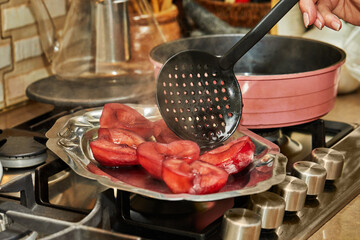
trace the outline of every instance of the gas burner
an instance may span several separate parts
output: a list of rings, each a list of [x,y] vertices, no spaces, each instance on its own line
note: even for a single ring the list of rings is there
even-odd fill
[[[6,136],[1,136],[2,138],[0,141],[0,160],[4,168],[24,168],[36,166],[40,164],[44,163],[47,158],[47,154],[46,147],[42,142],[47,138],[41,137],[22,135],[14,135],[14,136],[2,133]]]
[[[295,140],[284,134],[281,134],[281,136],[276,143],[280,148],[280,150],[283,154],[289,158],[290,158],[299,154],[303,149],[303,147],[301,143]]]
[[[268,129],[252,129],[251,131],[274,143],[277,143],[281,137],[282,134],[281,129],[282,128],[270,128]]]
[[[280,147],[280,151],[286,156],[290,158],[299,154],[303,149],[303,148],[302,144],[298,141],[292,138],[283,132],[281,128],[276,128],[272,129],[258,129],[252,130],[252,131],[266,139],[274,143]]]
[[[62,239],[89,239],[89,236],[94,239],[133,240],[140,239],[122,234],[110,232],[110,225],[109,220],[115,221],[115,215],[117,212],[114,197],[114,192],[111,188],[98,194],[96,199],[88,199],[94,202],[92,210],[83,211],[66,206],[56,206],[40,201],[39,191],[34,190],[34,185],[39,187],[39,181],[43,180],[35,177],[35,185],[33,182],[33,175],[29,173],[16,178],[0,186],[0,239],[20,239],[24,240],[43,239],[53,240]],[[21,193],[19,198],[8,197],[3,193],[14,193],[16,192]],[[49,169],[45,166],[44,170],[49,175]],[[47,165],[43,164],[40,168]],[[88,184],[94,184],[89,181]],[[85,187],[90,186],[86,184]]]
[[[299,160],[301,160],[307,155],[309,151],[305,148],[301,142],[286,131],[286,128],[273,128],[269,129],[253,129],[252,131],[257,134],[279,146],[280,152],[286,156],[288,160],[288,163],[286,168],[287,174],[291,173],[293,164],[294,163]]]
[[[234,203],[234,199],[232,198],[222,200],[205,202],[179,201],[171,201],[159,200],[139,195],[134,195],[130,197],[130,208],[131,210],[130,217],[135,221],[146,223],[154,225],[154,227],[159,226],[170,228],[176,228],[180,230],[187,229],[196,232],[201,232],[207,227],[215,222],[218,218],[222,216],[225,211],[233,207]]]
[[[221,238],[222,218],[227,209],[250,208],[251,195],[210,202],[172,201],[167,202],[120,190],[116,192],[111,188],[104,190],[102,185],[94,184],[93,180],[77,175],[68,165],[48,149],[48,156],[46,163],[32,168],[16,169],[6,169],[0,188],[0,240],[5,234],[15,232],[27,237],[53,239],[86,239],[90,236],[95,239],[123,239],[131,240],[143,238],[149,239],[196,240],[217,240]],[[345,154],[342,175],[335,180],[326,180],[324,191],[315,196],[298,196],[298,187],[289,189],[286,182],[286,193],[295,195],[285,201],[298,203],[300,198],[305,198],[305,203],[294,207],[285,207],[285,213],[282,224],[275,229],[261,229],[260,240],[269,239],[306,239],[360,193],[360,169],[358,162],[360,152],[356,151],[360,135],[360,125],[329,121],[320,119],[309,123],[288,127],[252,131],[277,144],[284,155],[288,158],[287,171],[289,179],[292,172],[292,167],[295,162],[313,160],[312,150],[322,148],[329,148]],[[23,124],[15,129],[0,130],[0,153],[10,136],[10,143],[13,137],[28,137],[27,141],[46,145],[44,134],[58,117],[74,113],[58,110],[63,115],[46,115]],[[274,186],[270,191],[280,195],[284,188]],[[34,177],[35,183],[31,182]]]

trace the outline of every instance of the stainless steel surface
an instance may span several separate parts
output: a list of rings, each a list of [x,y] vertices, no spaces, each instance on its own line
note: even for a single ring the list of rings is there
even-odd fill
[[[47,158],[46,146],[40,142],[42,139],[38,139],[34,136],[31,137],[27,136],[10,136],[5,133],[11,131],[6,131],[1,133],[0,160],[4,168],[24,168],[36,166],[42,163],[44,163]]]
[[[333,181],[328,181],[323,192],[319,194],[316,198],[307,199],[304,208],[295,213],[289,214],[285,214],[283,223],[274,231],[277,235],[275,239],[306,239],[355,197],[360,193],[360,181],[358,177],[360,173],[359,161],[360,157],[360,153],[356,150],[359,146],[360,131],[356,125],[353,125],[354,128],[349,135],[345,137],[331,148],[344,154],[345,158],[343,174],[340,178]],[[304,148],[308,148],[307,143],[310,138],[310,150],[306,152],[311,154],[311,136],[301,132],[295,134],[291,134],[294,141],[298,141]],[[69,188],[81,193],[87,186],[76,188],[78,181],[82,179],[74,172],[70,170],[72,174],[80,179],[75,178],[69,181]],[[56,183],[61,188],[54,188],[54,193],[58,193],[59,200],[61,197],[62,186],[67,185],[57,178],[49,182]],[[69,178],[69,171],[58,178]],[[68,205],[78,197],[73,198],[68,198]],[[71,191],[66,191],[65,197],[71,195]],[[82,178],[83,180],[87,180],[95,185],[94,181]],[[310,155],[301,159],[311,158]],[[325,136],[331,139],[331,134]],[[269,239],[261,237],[259,239]],[[19,216],[20,219],[25,216]]]
[[[229,210],[224,214],[222,222],[222,231],[221,235],[223,240],[258,240],[260,235],[261,227],[261,217],[257,214],[249,209],[239,208],[234,208]]]
[[[83,209],[92,209],[94,206],[94,202],[101,192],[105,191],[107,188],[103,186],[92,180],[84,178],[80,176],[74,172],[70,170],[65,170],[48,179],[48,185],[49,189],[48,193],[49,197],[49,202],[52,204],[64,206],[70,206],[74,208]],[[86,191],[83,190],[86,189]]]
[[[9,182],[11,182],[29,173],[33,176],[33,181],[34,179],[34,174],[36,167],[35,165],[34,167],[18,168],[5,168],[1,167],[1,171],[3,171],[3,176],[0,182],[0,186],[1,186],[8,183]],[[47,158],[45,161],[45,163],[47,163],[56,159],[56,156],[49,150],[47,150]],[[19,197],[19,194],[21,193],[7,193],[5,194],[13,196],[15,197]]]
[[[307,194],[307,187],[306,183],[302,180],[298,178],[291,176],[286,176],[285,180],[281,183],[277,185],[274,186],[273,191],[274,192],[278,194],[285,199],[285,211],[296,212],[296,211],[300,211],[304,206]]]
[[[326,169],[320,165],[316,163],[308,161],[298,161],[300,162],[296,162],[293,166],[293,175],[303,180],[307,185],[308,186],[307,195],[310,195],[315,196],[323,192],[326,179]]]
[[[331,143],[332,148],[344,154],[345,156],[343,175],[339,178],[333,181],[327,181],[323,192],[319,194],[316,198],[308,198],[303,209],[297,212],[290,214],[285,214],[283,224],[274,231],[278,235],[270,239],[307,239],[311,234],[315,232],[325,223],[356,196],[360,193],[360,181],[358,177],[360,173],[360,169],[359,164],[360,154],[357,150],[359,147],[360,131],[357,125],[353,125],[350,135],[341,135],[341,138],[337,138],[333,131],[327,132],[326,139],[332,140],[339,139],[331,142],[337,142],[334,146]],[[312,149],[311,136],[306,132],[297,131],[296,133],[289,131],[285,131],[289,136],[301,145],[307,155],[301,153],[297,159],[311,160],[310,154]],[[82,189],[86,189],[87,186],[76,188],[78,180],[75,178],[69,181],[69,188],[74,189],[80,193]],[[59,199],[61,194],[63,183],[56,178],[49,181],[58,183],[59,188],[54,188],[54,193],[58,193]],[[81,179],[75,172],[71,170],[58,178],[62,179],[69,176],[69,172]],[[93,180],[81,178],[87,180],[92,184],[96,184]],[[70,195],[72,191],[66,191],[67,193],[65,197]],[[73,198],[69,198],[69,203],[77,199]],[[250,197],[241,198],[237,200],[250,199]],[[260,239],[269,239],[261,235]],[[220,225],[217,229],[220,235]],[[138,235],[136,233],[141,231],[136,231],[132,234]],[[344,215],[342,212],[337,218]],[[46,218],[51,221],[54,218]],[[43,221],[41,225],[47,225]],[[242,208],[241,202],[237,201]],[[55,162],[61,162],[59,159]],[[4,174],[4,178],[8,177]],[[18,216],[23,218],[25,216]]]
[[[113,217],[116,211],[115,206],[111,199],[114,193],[108,190],[98,195],[94,202],[92,209],[87,213],[80,213],[67,208],[56,208],[45,205],[40,205],[34,202],[29,206],[18,204],[13,200],[5,199],[0,196],[1,210],[5,212],[0,222],[1,226],[6,228],[1,233],[1,239],[20,239],[24,240],[33,239],[52,239],[56,240],[65,239],[92,239],[113,240],[117,239],[126,240],[137,240],[142,238],[134,236],[114,232],[110,230],[109,218]],[[9,183],[12,190],[17,189],[13,183]],[[35,193],[30,191],[28,196]],[[29,185],[32,185],[31,180]]]
[[[230,176],[226,186],[217,193],[202,195],[180,194],[172,194],[165,184],[150,178],[146,171],[141,168],[103,168],[94,160],[89,146],[89,142],[97,137],[97,130],[99,126],[99,119],[102,112],[102,108],[83,110],[67,116],[60,118],[46,134],[48,138],[47,146],[74,170],[78,174],[87,178],[94,179],[106,187],[115,188],[159,199],[168,200],[210,201],[262,192],[283,181],[286,174],[286,157],[279,152],[279,148],[274,144],[244,128],[239,127],[235,134],[228,140],[230,141],[247,134],[255,144],[255,153],[254,162],[260,158],[275,158],[272,162],[265,166],[261,166],[261,172],[256,168],[252,168],[250,172],[240,175],[234,175]],[[152,105],[129,105],[151,120],[159,119],[159,114],[156,106]]]
[[[360,167],[359,161],[360,157],[360,151],[355,151],[359,148],[360,128],[355,125],[353,131],[330,148],[342,152],[345,156],[343,172],[342,176],[331,183],[325,185],[324,191],[318,195],[316,199],[307,200],[303,209],[294,215],[289,216],[285,215],[284,222],[276,231],[279,240],[297,239],[302,240],[307,239],[329,220],[355,197],[360,193]],[[306,136],[298,134],[296,139],[306,138]]]
[[[94,201],[99,193],[107,189],[105,186],[98,184],[93,180],[81,177],[73,171],[69,170],[64,170],[48,178],[48,198],[49,203],[61,206],[67,206],[82,209],[92,209],[94,206]],[[27,174],[31,174],[33,182],[35,181],[35,173],[36,167],[6,169],[2,172],[4,168],[0,167],[0,173],[4,172],[3,177],[0,182],[0,186],[13,182]],[[48,150],[48,157],[45,162],[48,163],[55,160],[57,158]],[[11,192],[7,193],[1,193],[4,195],[16,197],[20,196],[20,192]]]
[[[271,192],[265,192],[257,194],[250,196],[251,206],[252,210],[261,216],[261,227],[264,229],[275,229],[282,224],[285,211],[285,202],[283,198],[276,194]]]
[[[4,231],[6,229],[6,225],[10,224],[9,223],[9,220],[6,215],[5,213],[0,213],[0,232]]]
[[[343,153],[340,152],[330,148],[315,148],[311,153],[313,162],[314,161],[321,165],[326,169],[327,173],[326,179],[329,180],[334,180],[340,177],[342,173],[344,162],[345,157]]]
[[[6,143],[12,143],[13,148],[2,148],[2,154],[6,156],[16,156],[11,159],[11,164],[16,164],[15,168],[3,167],[0,163],[0,172],[2,176],[0,183],[1,187],[5,185],[13,183],[25,176],[31,174],[31,181],[35,183],[37,176],[36,171],[39,167],[44,165],[38,165],[44,162],[45,165],[58,161],[58,157],[45,146],[46,137],[39,132],[34,132],[17,128],[1,130],[1,139],[13,139]],[[45,184],[47,188],[44,192],[48,192],[46,200],[51,204],[83,209],[92,209],[94,206],[94,201],[99,193],[105,190],[106,188],[92,180],[84,178],[67,168],[67,169],[58,173],[52,173],[53,169],[48,170],[48,175],[41,179],[41,184]],[[24,195],[18,191],[2,193],[0,194],[17,198]],[[36,161],[37,157],[43,160],[40,162]],[[15,140],[19,140],[16,144]]]

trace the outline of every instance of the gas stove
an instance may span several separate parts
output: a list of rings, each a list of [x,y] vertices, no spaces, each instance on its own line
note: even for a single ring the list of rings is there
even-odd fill
[[[90,179],[78,175],[45,146],[46,139],[44,135],[59,117],[75,112],[80,109],[56,109],[11,129],[5,129],[0,132],[0,157],[4,168],[0,188],[0,239],[151,239],[221,239],[222,219],[228,209],[249,208],[254,196],[245,196],[206,202],[176,201],[158,200],[124,191],[107,188]],[[257,134],[277,144],[284,155],[288,158],[287,175],[294,175],[293,164],[300,161],[312,162],[312,149],[324,148],[336,150],[345,156],[341,178],[326,181],[323,191],[315,196],[307,196],[303,207],[295,211],[286,211],[280,225],[271,229],[262,229],[259,239],[306,239],[318,229],[356,196],[360,193],[360,168],[358,162],[360,152],[355,151],[359,144],[360,130],[358,125],[319,119],[302,125],[273,129],[251,130]],[[267,192],[276,192],[274,187]]]

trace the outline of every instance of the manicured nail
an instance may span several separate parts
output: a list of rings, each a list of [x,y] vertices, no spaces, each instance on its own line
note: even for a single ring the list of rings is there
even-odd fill
[[[339,31],[341,26],[339,22],[335,21],[334,20],[331,24],[331,26],[332,26],[334,30]]]
[[[308,13],[304,12],[303,14],[303,18],[304,24],[306,28],[309,26],[309,17]]]
[[[323,27],[323,26],[319,19],[317,19],[314,24],[320,31]]]

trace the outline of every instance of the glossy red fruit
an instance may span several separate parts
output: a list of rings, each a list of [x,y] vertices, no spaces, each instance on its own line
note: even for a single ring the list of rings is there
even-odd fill
[[[111,141],[110,138],[110,133],[108,128],[99,128],[98,131],[98,138],[96,139],[105,139]]]
[[[142,143],[145,142],[145,139],[133,132],[124,129],[112,128],[111,129],[105,128],[99,128],[98,131],[98,139],[106,139],[116,144],[125,144],[131,147],[135,148]]]
[[[234,174],[242,170],[252,162],[254,157],[255,146],[251,140],[248,136],[243,136],[220,147],[216,148],[201,155],[199,159],[202,161],[207,162],[214,165],[222,168],[226,170],[230,174]]]
[[[182,139],[179,137],[168,128],[170,127],[168,127],[163,119],[161,119],[154,122],[154,128],[153,133],[155,138],[157,142],[164,143],[169,143],[180,140]]]
[[[174,159],[168,159],[163,162],[163,168],[162,177],[164,181],[173,193],[205,194],[217,192],[226,184],[228,177],[228,173],[224,170],[220,168],[215,166],[198,160],[193,162],[189,164],[182,160]]]
[[[115,144],[109,140],[103,139],[97,139],[97,140],[90,142],[90,147],[94,157],[101,165],[106,166],[114,167],[119,166],[126,166],[137,165],[138,161],[136,151],[136,149],[129,146],[125,144]]]
[[[199,158],[200,150],[199,146],[194,142],[185,140],[181,140],[166,144],[154,142],[145,142],[139,145],[137,149],[137,154],[140,165],[151,175],[157,179],[161,179],[162,169],[162,164],[164,160],[171,158],[180,159],[184,161],[189,163],[198,159]]]
[[[126,105],[118,103],[109,103],[105,104],[100,118],[100,124],[101,128],[119,128],[128,130],[133,132],[137,134],[146,139],[153,135],[153,123],[147,119],[142,115],[134,109]]]

